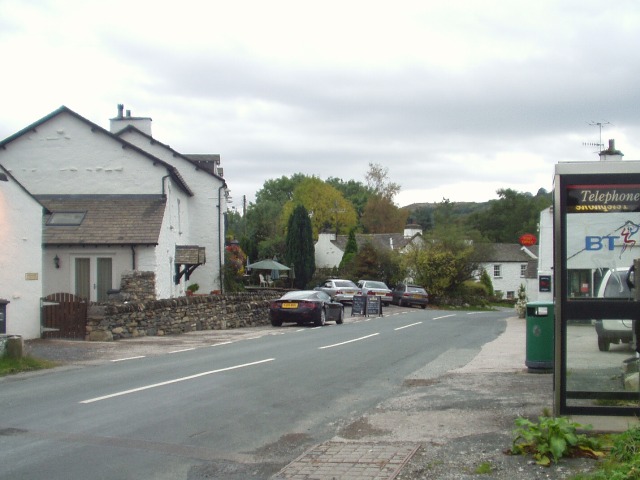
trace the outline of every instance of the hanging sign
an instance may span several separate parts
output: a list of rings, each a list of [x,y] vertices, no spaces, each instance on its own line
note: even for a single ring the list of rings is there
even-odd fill
[[[537,239],[535,235],[528,233],[524,234],[519,237],[519,242],[522,246],[526,246],[525,247],[534,245],[537,243]]]

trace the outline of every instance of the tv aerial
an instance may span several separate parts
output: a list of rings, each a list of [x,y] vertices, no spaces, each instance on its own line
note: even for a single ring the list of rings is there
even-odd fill
[[[603,126],[610,125],[614,125],[609,122],[598,122],[592,121],[588,124],[591,126],[597,126],[599,129],[599,143],[589,142],[583,142],[583,146],[585,146],[594,147],[592,146],[598,147],[598,151],[594,153],[598,153],[604,149],[604,145],[602,142],[602,130]]]

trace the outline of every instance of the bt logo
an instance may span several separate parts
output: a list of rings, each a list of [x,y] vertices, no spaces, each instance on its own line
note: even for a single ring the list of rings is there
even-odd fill
[[[585,250],[590,251],[608,250],[610,251],[614,250],[617,240],[622,238],[621,250],[620,255],[628,249],[632,249],[637,243],[634,238],[640,229],[640,226],[628,220],[622,227],[616,230],[620,230],[620,236],[609,235],[603,236],[585,236]]]

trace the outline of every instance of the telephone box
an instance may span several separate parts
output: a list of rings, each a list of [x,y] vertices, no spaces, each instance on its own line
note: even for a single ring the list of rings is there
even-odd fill
[[[640,161],[595,161],[595,162],[563,163],[556,165],[554,184],[554,291],[556,315],[554,349],[554,414],[559,415],[603,415],[640,416],[640,397],[636,326],[640,326],[640,293],[640,205]]]

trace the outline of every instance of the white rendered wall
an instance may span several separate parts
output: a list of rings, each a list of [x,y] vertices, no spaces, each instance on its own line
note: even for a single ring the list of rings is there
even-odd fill
[[[344,252],[335,246],[332,242],[335,238],[335,234],[331,233],[319,233],[318,240],[315,245],[315,262],[317,268],[331,268],[339,266],[343,256]]]
[[[485,263],[480,265],[487,271],[491,279],[494,291],[501,291],[503,295],[503,299],[507,297],[507,292],[514,292],[514,297],[517,297],[518,290],[521,284],[527,288],[527,279],[521,275],[521,265],[526,265],[526,263],[510,262],[493,262],[491,263]],[[494,277],[494,265],[501,265],[501,273],[500,277]]]
[[[40,338],[40,299],[42,295],[42,206],[24,191],[12,178],[8,182],[0,181],[0,249],[0,298],[10,301],[6,306],[6,334],[19,335],[26,339]]]
[[[8,170],[34,195],[45,194],[161,194],[161,177],[167,174],[166,167],[140,157],[141,153],[129,148],[122,148],[121,144],[97,129],[94,133],[88,125],[68,113],[63,113],[43,124],[38,126],[35,132],[29,132],[8,144],[0,154],[0,163]]]
[[[86,248],[78,247],[46,247],[43,253],[43,297],[56,293],[70,293],[75,294],[75,262],[77,258],[89,258],[91,280],[90,301],[97,301],[96,279],[97,267],[97,258],[112,258],[112,284],[110,288],[119,289],[122,273],[132,270],[132,253],[130,248],[117,246],[109,247],[90,247]],[[57,255],[59,260],[59,268],[55,268],[54,259]]]
[[[187,284],[196,283],[200,284],[200,293],[207,293],[213,290],[221,290],[220,281],[220,263],[224,264],[224,225],[221,216],[226,212],[227,206],[224,191],[219,189],[224,185],[223,181],[206,172],[180,156],[175,156],[173,151],[161,143],[153,141],[135,131],[123,132],[122,138],[177,168],[184,179],[195,195],[181,202],[181,223],[180,234],[177,240],[177,245],[197,245],[205,247],[206,255],[206,263],[195,269]],[[175,202],[169,202],[169,206],[174,212],[177,208]],[[221,204],[219,209],[219,194]],[[217,224],[220,217],[220,225]]]

